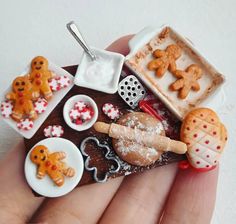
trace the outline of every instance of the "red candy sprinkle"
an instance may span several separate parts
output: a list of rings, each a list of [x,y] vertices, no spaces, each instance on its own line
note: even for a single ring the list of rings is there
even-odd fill
[[[220,150],[221,147],[219,146],[217,146],[217,150]]]
[[[204,125],[203,128],[207,128],[207,125]]]
[[[70,111],[70,118],[72,122],[73,123],[77,125],[82,125],[83,123],[92,119],[94,115],[94,110],[92,106],[82,101],[79,101],[75,103],[73,108]]]
[[[80,119],[76,119],[75,122],[76,125],[80,125],[84,122]]]
[[[200,150],[198,149],[194,150],[197,152]]]
[[[205,144],[209,144],[209,140],[207,140],[206,139]]]
[[[49,161],[48,160],[45,164],[47,167],[51,165],[51,162]]]
[[[195,163],[200,164],[200,161],[198,161]]]
[[[194,138],[195,138],[199,135],[196,134],[194,134]]]
[[[56,170],[57,168],[56,164],[55,166],[54,164],[52,167],[52,170]]]
[[[41,80],[37,80],[36,83],[37,85],[41,85],[42,81],[41,83]]]

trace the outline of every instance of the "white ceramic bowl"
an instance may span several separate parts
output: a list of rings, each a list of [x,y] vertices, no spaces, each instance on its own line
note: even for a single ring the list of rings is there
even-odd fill
[[[79,182],[82,176],[84,168],[84,164],[82,155],[80,151],[75,144],[68,140],[63,138],[47,138],[37,143],[28,153],[25,160],[25,166],[24,168],[26,180],[32,189],[39,194],[46,197],[58,197],[67,194],[75,188]],[[74,168],[75,174],[72,178],[65,177],[65,181],[63,185],[59,187],[55,185],[48,175],[45,175],[43,179],[39,179],[36,177],[37,169],[37,165],[33,163],[30,159],[30,154],[32,150],[36,145],[45,145],[49,149],[50,153],[62,151],[66,153],[66,158],[61,161],[65,162],[70,167]]]
[[[64,106],[63,111],[63,115],[64,119],[68,126],[77,131],[83,131],[89,129],[96,121],[98,117],[98,109],[96,104],[94,100],[88,96],[86,95],[76,95],[68,99]],[[91,105],[94,111],[94,114],[91,120],[87,121],[80,125],[77,125],[73,123],[72,122],[69,115],[69,111],[73,108],[75,103],[79,101],[82,101]]]
[[[125,57],[121,54],[114,52],[104,50],[95,48],[91,47],[93,48],[91,48],[96,56],[105,60],[106,64],[108,67],[105,66],[105,64],[98,66],[97,69],[101,68],[114,70],[113,74],[111,75],[112,77],[109,76],[105,79],[107,80],[111,79],[111,81],[107,83],[105,82],[99,82],[105,78],[101,78],[102,74],[98,72],[97,77],[93,77],[94,80],[89,80],[86,74],[88,67],[91,62],[91,60],[87,53],[84,53],[78,67],[74,80],[74,82],[76,85],[88,88],[107,93],[112,94],[113,94],[117,91],[118,87],[119,80],[123,65]],[[109,70],[108,73],[106,74],[109,74]]]

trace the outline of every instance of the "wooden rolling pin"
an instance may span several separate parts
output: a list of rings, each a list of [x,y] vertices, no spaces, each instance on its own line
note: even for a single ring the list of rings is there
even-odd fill
[[[187,149],[187,148],[186,144],[180,141],[173,140],[165,136],[162,136],[155,133],[145,132],[147,131],[142,131],[136,128],[132,128],[113,123],[112,124],[108,124],[103,122],[96,122],[94,125],[94,129],[98,132],[107,134],[111,137],[117,139],[122,139],[130,141],[134,141],[140,144],[142,144],[148,147],[152,147],[158,150],[163,151],[170,151],[174,152],[178,154],[182,154],[186,153]]]

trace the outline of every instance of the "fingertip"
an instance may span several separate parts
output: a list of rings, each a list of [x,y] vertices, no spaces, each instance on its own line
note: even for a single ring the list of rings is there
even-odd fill
[[[216,195],[217,184],[219,168],[217,167],[211,171],[205,172],[197,172],[193,169],[179,170],[178,174],[174,183],[167,203],[164,210],[164,214],[161,223],[174,223],[172,222],[181,223],[210,223],[210,222],[214,208]]]

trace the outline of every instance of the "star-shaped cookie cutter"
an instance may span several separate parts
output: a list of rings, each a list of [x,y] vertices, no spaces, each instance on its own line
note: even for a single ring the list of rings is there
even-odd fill
[[[115,157],[110,155],[111,150],[109,146],[104,144],[101,144],[97,138],[95,137],[87,137],[82,141],[80,145],[80,149],[83,155],[84,156],[86,157],[84,165],[86,170],[89,171],[93,171],[93,177],[96,182],[103,183],[107,181],[108,177],[112,174],[117,173],[120,169],[120,165],[119,160]],[[116,164],[116,166],[115,166],[107,172],[105,174],[104,178],[101,179],[97,176],[98,172],[97,167],[91,167],[89,166],[90,158],[92,157],[85,152],[86,146],[88,141],[92,141],[95,142],[98,147],[106,149],[105,158],[109,160],[114,161]]]

